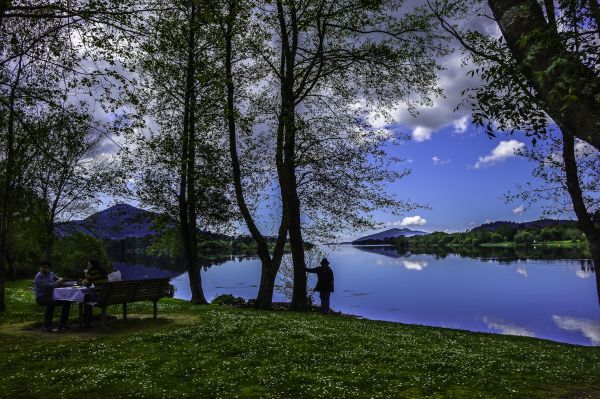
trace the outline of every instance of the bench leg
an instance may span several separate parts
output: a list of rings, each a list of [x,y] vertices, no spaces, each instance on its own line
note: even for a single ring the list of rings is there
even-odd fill
[[[79,325],[80,329],[83,325],[83,310],[84,304],[83,302],[79,302],[78,307],[78,311]]]
[[[101,322],[103,327],[106,327],[106,307],[102,307],[101,318]]]
[[[127,318],[127,303],[124,303],[123,306],[123,319],[126,320]]]
[[[157,317],[157,301],[153,301],[153,318],[156,319]]]

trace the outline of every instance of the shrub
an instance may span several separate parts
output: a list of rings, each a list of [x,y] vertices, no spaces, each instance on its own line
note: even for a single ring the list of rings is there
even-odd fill
[[[240,297],[236,297],[231,294],[223,294],[216,297],[212,300],[212,304],[224,305],[233,306],[242,306],[246,304],[245,300],[244,299]]]
[[[60,275],[69,278],[76,278],[81,277],[89,259],[97,259],[103,267],[109,272],[108,267],[109,261],[103,243],[92,236],[80,233],[76,233],[72,235],[58,239],[54,246],[52,259],[54,260],[52,269]]]

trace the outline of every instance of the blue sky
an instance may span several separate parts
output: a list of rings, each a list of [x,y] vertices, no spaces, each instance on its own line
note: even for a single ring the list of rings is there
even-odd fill
[[[407,225],[406,227],[428,231],[462,231],[489,221],[502,220],[524,221],[538,219],[542,214],[541,204],[528,205],[521,202],[506,203],[502,197],[509,191],[515,191],[518,183],[536,182],[530,174],[535,164],[519,156],[511,156],[512,151],[497,152],[496,157],[490,156],[495,148],[519,145],[531,146],[530,139],[518,134],[512,136],[499,134],[496,138],[490,139],[480,128],[479,132],[473,125],[468,125],[463,133],[457,133],[455,126],[448,126],[437,131],[426,141],[411,140],[393,148],[395,155],[407,160],[406,166],[412,169],[412,174],[389,186],[390,191],[403,199],[410,199],[419,203],[429,204],[431,209],[419,209],[409,212],[405,216],[419,216],[427,222],[422,225]],[[392,225],[395,221],[397,228],[404,218],[380,212],[376,214],[376,220]],[[389,127],[391,131],[406,131],[401,126],[393,125]],[[522,205],[526,205],[523,212],[513,211]],[[508,155],[503,159],[501,154]]]

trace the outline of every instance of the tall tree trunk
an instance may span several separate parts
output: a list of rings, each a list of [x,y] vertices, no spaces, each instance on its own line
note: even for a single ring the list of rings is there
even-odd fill
[[[229,136],[229,148],[232,165],[232,172],[237,204],[241,214],[257,246],[257,254],[261,262],[261,275],[259,288],[254,307],[261,309],[271,309],[276,276],[280,266],[287,233],[287,226],[283,216],[280,226],[273,257],[270,255],[267,241],[258,228],[250,212],[245,199],[242,182],[240,163],[237,148],[237,139],[234,102],[235,90],[232,71],[233,63],[232,59],[233,49],[234,24],[236,16],[236,2],[233,0],[228,3],[229,8],[226,25],[224,30],[225,48],[225,68],[227,97],[226,114]]]
[[[196,6],[192,2],[190,13],[187,49],[188,53],[186,76],[186,83],[184,107],[184,116],[182,138],[182,154],[180,170],[179,211],[185,263],[189,278],[191,291],[191,302],[195,304],[208,304],[202,289],[200,271],[198,264],[197,233],[196,209],[197,205],[195,190],[195,155],[196,145],[195,108],[197,104],[195,86],[195,59],[194,48],[196,39],[194,25],[196,21]]]
[[[14,140],[15,142],[15,113],[16,89],[19,83],[22,70],[22,60],[20,57],[14,84],[12,85],[9,97],[9,114],[7,122],[6,155],[5,165],[6,165],[1,188],[2,192],[0,215],[0,311],[6,310],[5,293],[6,269],[9,251],[10,220],[12,216],[12,200],[15,169]]]
[[[280,69],[281,99],[280,122],[282,129],[278,129],[279,134],[283,133],[283,150],[281,158],[278,164],[278,171],[280,175],[280,187],[282,196],[283,208],[286,217],[293,263],[294,284],[290,308],[294,310],[303,310],[308,308],[307,289],[307,279],[305,270],[304,249],[301,227],[301,218],[300,203],[297,190],[297,182],[295,172],[295,151],[296,141],[295,105],[296,100],[294,91],[295,79],[295,61],[298,43],[298,30],[295,5],[289,2],[290,23],[287,23],[282,0],[277,0],[277,6],[281,40],[281,64]]]
[[[297,183],[295,171],[296,130],[295,111],[296,99],[294,91],[295,81],[295,64],[298,42],[297,11],[293,2],[289,3],[289,24],[287,23],[282,0],[277,0],[278,15],[282,45],[281,80],[281,112],[280,117],[283,124],[283,160],[280,165],[281,171],[281,187],[283,206],[287,221],[290,244],[293,262],[294,280],[292,299],[290,308],[296,310],[303,310],[309,307],[307,296],[307,279],[305,269],[304,248],[302,235],[300,202],[297,189]]]
[[[600,150],[600,80],[593,70],[585,65],[564,46],[559,35],[550,24],[546,22],[541,6],[538,2],[530,0],[487,0],[510,50],[516,61],[519,69],[540,97],[547,105],[546,110],[555,122],[567,128],[570,134],[590,144]]]
[[[591,253],[595,271],[597,292],[599,305],[600,305],[600,270],[597,269],[600,267],[600,229],[596,224],[592,216],[588,211],[583,196],[580,184],[574,142],[574,136],[569,134],[568,130],[561,128],[563,141],[563,157],[565,170],[567,190],[571,198],[574,210],[578,220],[578,225],[586,237]]]
[[[286,215],[293,263],[294,281],[292,299],[290,308],[296,310],[303,310],[308,308],[307,289],[307,280],[305,268],[304,249],[301,225],[301,218],[300,203],[297,190],[297,184],[295,170],[295,131],[296,133],[294,109],[293,106],[290,108],[288,103],[286,115],[284,113],[285,128],[285,132],[283,174],[282,196],[285,204],[284,208]],[[294,100],[292,96],[291,100],[292,104]]]

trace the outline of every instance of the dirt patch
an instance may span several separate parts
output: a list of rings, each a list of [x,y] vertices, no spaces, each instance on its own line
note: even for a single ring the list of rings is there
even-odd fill
[[[126,320],[119,318],[111,317],[106,320],[106,327],[101,326],[99,319],[94,321],[91,329],[86,329],[78,326],[76,322],[72,323],[70,329],[51,332],[45,332],[41,331],[41,324],[39,321],[33,322],[19,323],[0,325],[0,334],[12,336],[21,336],[26,335],[30,337],[39,337],[45,339],[64,339],[83,338],[124,335],[139,332],[153,332],[170,326],[187,324],[193,321],[200,319],[200,316],[185,314],[163,314],[155,320],[151,315],[133,314],[129,314]]]

